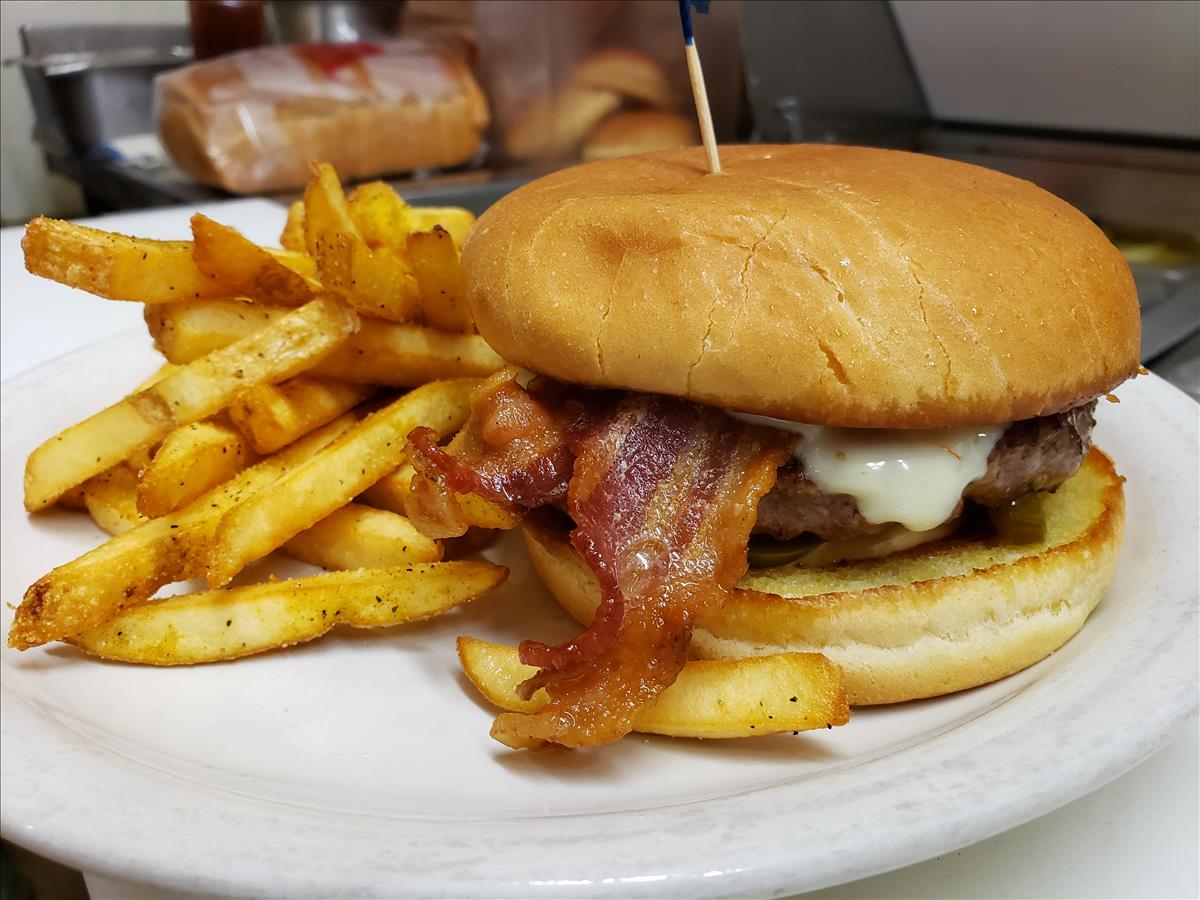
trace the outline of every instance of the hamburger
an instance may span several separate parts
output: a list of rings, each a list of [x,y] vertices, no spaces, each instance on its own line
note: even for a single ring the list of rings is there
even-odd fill
[[[702,149],[667,151],[581,165],[532,182],[502,199],[479,219],[462,252],[470,302],[481,335],[515,368],[495,376],[476,392],[468,425],[447,447],[419,431],[411,435],[415,477],[409,513],[432,534],[462,534],[486,506],[522,523],[533,562],[551,592],[587,629],[565,645],[522,644],[522,660],[540,668],[525,690],[546,687],[551,701],[537,714],[502,713],[492,734],[511,746],[599,744],[628,732],[633,714],[670,683],[689,654],[717,658],[790,651],[821,652],[841,669],[852,705],[891,703],[957,691],[999,679],[1041,660],[1076,634],[1111,580],[1123,525],[1122,478],[1091,441],[1094,404],[1137,370],[1140,327],[1129,266],[1096,225],[1069,205],[1028,182],[960,162],[894,151],[833,145],[723,147],[721,174],[707,172]]]

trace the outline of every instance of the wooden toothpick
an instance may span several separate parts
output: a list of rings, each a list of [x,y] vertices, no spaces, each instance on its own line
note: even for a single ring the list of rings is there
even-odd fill
[[[717,174],[721,171],[720,161],[701,63],[694,39],[691,20],[691,5],[694,0],[679,0],[681,20],[685,43],[685,52],[695,105],[703,143],[707,156],[710,171]],[[696,4],[699,11],[706,12],[708,3]]]

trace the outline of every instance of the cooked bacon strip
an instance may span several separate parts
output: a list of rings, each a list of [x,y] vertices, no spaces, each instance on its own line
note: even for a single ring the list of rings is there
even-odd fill
[[[473,493],[517,513],[565,498],[574,457],[569,444],[573,429],[581,426],[586,418],[584,406],[566,398],[561,385],[541,379],[527,391],[516,382],[516,370],[509,368],[490,376],[472,395],[469,422],[454,440],[454,453],[438,446],[436,433],[427,428],[417,428],[409,435],[412,451],[409,456],[418,474],[406,506],[407,515],[431,537],[461,536],[468,528],[453,493]]]
[[[683,665],[695,618],[719,607],[746,569],[746,547],[760,497],[768,491],[791,447],[787,436],[734,421],[723,413],[674,399],[642,394],[548,394],[538,406],[539,428],[551,423],[552,437],[533,437],[526,426],[538,418],[511,379],[502,391],[490,386],[468,425],[474,435],[457,458],[414,442],[414,462],[423,479],[442,476],[453,489],[530,508],[562,500],[556,481],[545,473],[563,474],[562,452],[572,456],[566,506],[576,525],[570,540],[601,583],[602,603],[591,625],[577,639],[555,648],[531,641],[521,644],[521,660],[542,670],[523,687],[528,693],[545,686],[551,701],[534,714],[502,713],[496,720],[491,734],[513,748],[551,743],[574,747],[608,743],[630,731],[635,714],[674,681]],[[492,431],[482,422],[507,422],[507,428]],[[544,490],[539,504],[534,484]],[[503,432],[510,440],[495,442]]]

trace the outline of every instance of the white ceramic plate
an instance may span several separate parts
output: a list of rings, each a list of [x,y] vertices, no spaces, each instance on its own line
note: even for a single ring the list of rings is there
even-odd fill
[[[526,754],[507,751],[487,738],[492,712],[474,697],[454,662],[453,637],[463,632],[500,640],[565,638],[575,628],[543,592],[511,539],[492,552],[514,572],[499,594],[427,625],[380,634],[340,633],[293,650],[209,667],[158,670],[95,662],[63,645],[2,654],[2,831],[6,838],[94,873],[205,893],[268,895],[683,896],[788,893],[859,878],[943,853],[1027,821],[1105,783],[1148,756],[1175,734],[1195,711],[1197,642],[1197,405],[1161,380],[1143,376],[1120,389],[1121,406],[1101,403],[1098,437],[1128,479],[1128,532],[1114,587],[1078,637],[1040,665],[994,685],[936,700],[856,713],[849,726],[827,732],[703,743],[634,737],[595,752]],[[102,343],[4,383],[3,392],[3,598],[13,603],[39,575],[101,541],[100,532],[81,515],[55,512],[30,519],[20,507],[23,458],[40,440],[117,398],[155,367],[146,336],[129,334]],[[295,572],[295,564],[268,559],[255,574]]]

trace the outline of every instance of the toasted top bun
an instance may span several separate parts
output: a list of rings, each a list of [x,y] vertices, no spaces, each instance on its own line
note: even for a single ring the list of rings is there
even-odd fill
[[[1131,376],[1138,364],[1140,329],[1135,287],[1126,261],[1092,222],[1066,203],[1030,183],[991,170],[925,155],[842,145],[723,147],[721,174],[708,173],[702,148],[667,151],[584,164],[532,182],[499,201],[479,219],[462,252],[469,296],[479,331],[501,355],[532,370],[573,383],[670,394],[710,405],[815,424],[904,428],[991,424],[1055,413],[1094,397]]]
[[[606,120],[593,130],[583,148],[584,160],[606,159],[657,150],[681,148],[696,145],[701,139],[694,119],[674,113],[657,110],[637,110],[619,113]]]

